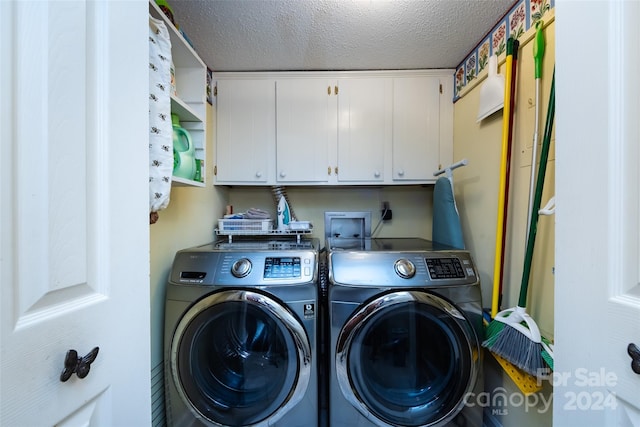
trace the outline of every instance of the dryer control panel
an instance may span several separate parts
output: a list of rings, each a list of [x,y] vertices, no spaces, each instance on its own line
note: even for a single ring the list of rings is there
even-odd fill
[[[429,273],[432,280],[439,279],[464,279],[466,276],[459,258],[449,257],[451,258],[426,258],[426,262]]]
[[[330,279],[333,283],[354,286],[455,286],[475,284],[479,279],[471,258],[467,252],[461,251],[436,251],[428,253],[409,253],[357,252],[339,251],[330,254]]]

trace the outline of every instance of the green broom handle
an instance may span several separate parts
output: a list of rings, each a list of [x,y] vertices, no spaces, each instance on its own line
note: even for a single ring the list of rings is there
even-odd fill
[[[555,112],[555,70],[554,70],[551,87],[542,148],[534,198],[527,242],[518,306],[525,308],[526,304],[535,240],[540,207],[550,145]],[[533,163],[531,167],[536,167]]]

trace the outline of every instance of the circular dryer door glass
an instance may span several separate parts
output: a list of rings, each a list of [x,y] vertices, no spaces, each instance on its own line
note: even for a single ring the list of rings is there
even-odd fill
[[[300,324],[285,308],[263,295],[252,292],[237,292],[215,294],[201,301],[189,310],[178,325],[172,347],[172,371],[179,393],[195,414],[217,425],[228,426],[239,426],[252,425],[268,419],[272,421],[282,416],[308,383],[308,367],[303,366],[308,353],[307,348],[300,348],[298,341],[308,341]]]
[[[466,395],[474,385],[478,367],[478,341],[471,326],[462,313],[444,299],[426,292],[408,291],[386,294],[363,306],[350,319],[360,318],[360,322],[348,322],[338,343],[338,358],[343,360],[342,366],[337,365],[338,370],[344,369],[350,384],[340,383],[341,389],[346,396],[363,414],[374,417],[379,425],[427,426],[442,425],[453,418],[461,409]],[[352,329],[348,329],[349,324],[357,325]]]

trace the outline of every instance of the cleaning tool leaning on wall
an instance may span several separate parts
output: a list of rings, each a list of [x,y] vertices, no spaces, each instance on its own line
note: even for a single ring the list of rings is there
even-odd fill
[[[513,114],[515,91],[514,59],[517,58],[517,53],[519,46],[519,42],[510,37],[507,41],[506,65],[506,81],[504,98],[502,136],[502,146],[500,176],[498,195],[498,205],[496,227],[496,238],[493,283],[493,291],[491,309],[491,318],[494,318],[498,311],[501,302],[504,259],[505,234],[506,228],[506,215],[508,208],[510,161],[512,149],[512,136]]]
[[[483,343],[483,347],[503,358],[524,371],[538,378],[544,378],[548,371],[547,367],[553,367],[547,361],[551,360],[551,350],[543,340],[536,322],[526,312],[526,305],[538,219],[548,158],[555,112],[555,72],[551,86],[550,96],[536,185],[528,234],[522,278],[518,303],[516,307],[504,310],[497,314],[486,330],[486,339]]]

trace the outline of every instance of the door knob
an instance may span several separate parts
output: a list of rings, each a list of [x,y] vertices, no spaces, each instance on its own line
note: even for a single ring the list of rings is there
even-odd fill
[[[86,377],[90,370],[90,366],[96,358],[99,351],[99,347],[95,347],[86,355],[80,358],[76,350],[72,349],[67,352],[64,363],[64,368],[60,376],[60,381],[65,382],[75,373],[81,379]]]
[[[627,351],[629,355],[632,359],[631,366],[631,370],[632,368],[633,372],[640,375],[640,348],[636,345],[634,343],[630,343],[627,348]]]

